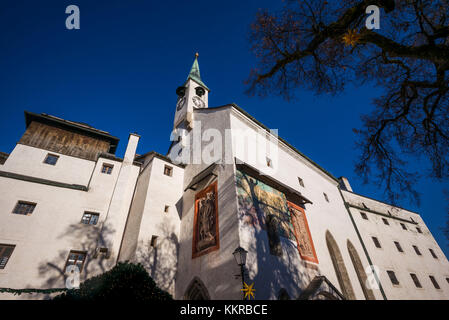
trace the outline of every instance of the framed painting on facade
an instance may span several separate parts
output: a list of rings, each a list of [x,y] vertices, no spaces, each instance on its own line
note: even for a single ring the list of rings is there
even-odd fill
[[[219,237],[218,214],[217,181],[216,181],[199,192],[195,196],[194,219],[193,227],[192,258],[196,258],[197,257],[219,249]]]
[[[311,262],[318,263],[318,261],[312,238],[308,224],[304,209],[294,203],[287,201],[294,233],[296,238],[298,250],[301,258],[304,260]]]

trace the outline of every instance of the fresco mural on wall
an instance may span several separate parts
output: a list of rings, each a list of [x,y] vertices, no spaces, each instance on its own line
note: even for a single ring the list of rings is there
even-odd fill
[[[313,262],[318,262],[309,229],[305,214],[304,209],[286,200],[286,195],[257,179],[237,169],[236,175],[236,179],[239,209],[239,217],[243,224],[251,226],[258,230],[266,230],[269,239],[270,253],[278,256],[282,255],[280,241],[280,237],[289,238],[297,243],[299,253],[302,259]]]
[[[194,258],[212,251],[219,249],[218,215],[217,194],[217,182],[215,182],[196,194],[195,199],[194,224],[192,250],[192,258]]]
[[[318,263],[318,261],[312,239],[307,220],[304,209],[295,204],[291,202],[287,201],[294,232],[296,239],[299,253],[302,259],[311,262]]]

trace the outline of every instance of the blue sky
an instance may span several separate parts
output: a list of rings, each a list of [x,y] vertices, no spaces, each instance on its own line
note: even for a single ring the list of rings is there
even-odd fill
[[[352,129],[360,127],[360,115],[371,109],[371,100],[382,91],[369,86],[348,87],[343,94],[336,96],[317,96],[305,90],[298,90],[297,99],[287,102],[276,96],[263,98],[245,96],[243,83],[255,61],[248,42],[249,26],[259,8],[277,9],[282,5],[281,1],[254,0],[236,1],[184,1],[104,0],[38,1],[4,0],[0,4],[0,151],[10,153],[25,130],[23,110],[50,114],[71,120],[86,122],[97,128],[108,131],[121,139],[117,154],[122,157],[129,132],[138,132],[142,137],[137,153],[153,150],[165,154],[168,149],[176,101],[175,89],[184,82],[193,61],[194,53],[198,51],[202,79],[210,89],[209,106],[217,106],[234,102],[270,128],[279,128],[279,135],[336,176],[347,176],[355,191],[379,199],[383,198],[382,191],[376,185],[363,185],[352,169],[357,156]],[[403,200],[401,206],[420,213],[448,257],[449,249],[440,227],[444,225],[448,208],[442,192],[444,185],[423,178],[417,187],[422,196],[421,208]],[[79,5],[81,13],[81,30],[67,30],[65,26],[65,7],[71,4]],[[414,168],[419,169],[420,162],[413,161]]]

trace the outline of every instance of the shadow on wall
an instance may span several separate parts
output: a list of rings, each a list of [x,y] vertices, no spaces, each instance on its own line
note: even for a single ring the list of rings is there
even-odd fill
[[[152,246],[151,240],[145,241],[139,241],[136,252],[131,262],[141,263],[146,268],[150,275],[160,288],[174,294],[174,285],[177,269],[177,259],[179,251],[179,244],[177,235],[173,232],[174,226],[167,218],[162,223],[157,226],[159,233],[155,243]]]
[[[247,264],[249,275],[247,282],[254,282],[256,290],[256,299],[276,299],[286,291],[290,297],[295,298],[299,296],[301,292],[319,272],[318,266],[304,261],[300,258],[296,242],[279,234],[286,235],[284,230],[280,230],[285,222],[282,217],[286,215],[286,208],[279,206],[278,195],[272,195],[269,188],[259,181],[239,171],[236,181],[239,201],[239,217],[242,234],[248,234],[247,244],[248,258]],[[265,187],[265,191],[261,192]]]
[[[106,235],[115,233],[115,231],[105,225],[101,230],[99,226],[88,225],[80,223],[69,225],[69,227],[57,238],[60,239],[69,240],[72,246],[64,250],[60,250],[57,256],[49,262],[42,262],[38,267],[38,273],[40,278],[45,280],[40,287],[45,288],[65,288],[67,279],[69,275],[65,273],[65,267],[67,259],[71,250],[83,252],[86,252],[86,258],[80,274],[80,281],[82,282],[91,277],[102,273],[113,267],[114,263],[113,258],[108,258],[104,255],[100,255],[96,256],[97,243],[104,243],[104,239]],[[44,299],[49,299],[56,294],[47,295],[42,295],[34,296],[35,298]]]

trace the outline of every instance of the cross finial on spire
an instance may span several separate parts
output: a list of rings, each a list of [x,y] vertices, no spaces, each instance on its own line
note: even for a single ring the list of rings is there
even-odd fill
[[[198,59],[199,54],[197,51],[195,54],[196,59],[197,57]]]

